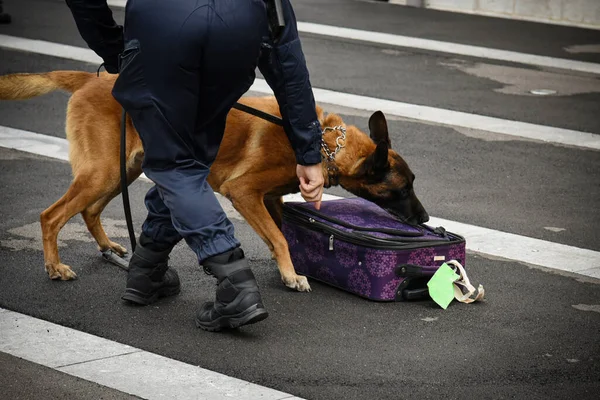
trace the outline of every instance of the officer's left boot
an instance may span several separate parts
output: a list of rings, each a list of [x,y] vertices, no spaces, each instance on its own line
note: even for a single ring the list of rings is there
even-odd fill
[[[238,248],[210,258],[201,262],[207,274],[214,275],[217,279],[216,302],[206,302],[196,314],[196,324],[199,328],[209,331],[219,331],[224,328],[237,328],[243,325],[255,323],[263,320],[268,317],[268,313],[263,304],[257,283],[241,248]]]
[[[138,243],[130,261],[126,286],[125,291],[121,298],[128,301],[141,305],[148,305],[154,303],[160,298],[175,295],[180,292],[180,281],[177,272],[173,269],[168,267],[169,254],[172,248],[162,251],[154,251]]]

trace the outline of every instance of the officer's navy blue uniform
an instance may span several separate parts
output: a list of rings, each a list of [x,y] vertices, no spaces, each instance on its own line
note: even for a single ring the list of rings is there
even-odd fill
[[[305,61],[298,36],[295,17],[289,0],[282,1],[286,25],[277,43],[271,41],[264,0],[128,0],[126,8],[124,51],[120,58],[120,73],[112,93],[127,111],[140,135],[145,151],[143,171],[157,185],[148,192],[145,202],[149,212],[141,231],[153,241],[171,247],[183,237],[201,261],[240,246],[235,238],[233,226],[224,213],[206,179],[219,147],[224,132],[226,116],[233,104],[249,89],[255,78],[255,70],[257,66],[276,95],[284,121],[284,128],[295,151],[298,165],[311,165],[321,162],[320,143],[321,133]],[[115,72],[117,56],[124,49],[119,26],[115,24],[104,0],[67,0],[84,39],[104,60],[108,71]]]

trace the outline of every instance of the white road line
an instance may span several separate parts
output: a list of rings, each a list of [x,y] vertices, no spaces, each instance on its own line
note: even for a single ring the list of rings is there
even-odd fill
[[[467,248],[469,251],[504,259],[561,271],[571,272],[586,276],[600,279],[600,252],[561,244],[504,232],[439,218],[432,217],[429,224],[435,226],[443,226],[448,230],[465,236]],[[68,145],[66,139],[57,138],[21,130],[0,126],[0,147],[12,148],[31,153],[63,160],[67,159],[67,153]],[[286,201],[304,201],[297,194],[284,197]],[[236,211],[229,207],[224,207],[230,216]],[[323,200],[337,199],[340,197],[328,195]],[[240,215],[235,213],[235,218],[241,219]],[[221,200],[225,201],[222,196],[218,195]]]
[[[524,138],[554,144],[565,145],[596,150],[600,150],[600,135],[572,130],[546,126],[456,111],[376,98],[345,93],[325,89],[313,88],[317,102],[324,104],[330,104],[373,112],[379,110],[386,114],[446,126],[468,128],[520,138]],[[4,35],[0,35],[0,47],[93,63],[99,65],[102,61],[92,50],[48,42]],[[264,79],[256,79],[250,90],[271,95],[272,91]]]
[[[18,313],[0,308],[0,351],[92,382],[146,399],[218,399],[233,398],[238,399],[285,400],[300,399],[292,395],[161,356],[126,345]]]
[[[109,6],[118,7],[124,8],[126,4],[127,0],[107,0],[107,2]]]
[[[19,150],[25,152],[44,156],[65,161],[69,161],[68,152],[68,141],[65,139],[18,129],[2,126],[0,126],[0,147]]]
[[[309,33],[324,36],[362,41],[393,46],[418,49],[443,53],[452,54],[532,65],[542,67],[554,68],[596,74],[600,74],[600,64],[550,57],[469,45],[398,35],[333,26],[304,22],[298,22],[298,32]],[[125,7],[126,0],[110,0],[109,5],[117,7]]]
[[[90,49],[40,40],[30,39],[0,34],[0,46],[12,50],[23,51],[50,56],[69,59],[99,65],[104,61]]]
[[[558,144],[590,149],[600,150],[600,135],[584,132],[492,117],[438,108],[345,93],[332,91],[326,89],[312,88],[317,102],[324,104],[330,104],[374,112],[380,110],[385,114],[407,118],[413,120],[453,127],[467,128],[505,135],[514,137],[523,138],[554,144]],[[272,93],[266,81],[257,79],[250,90],[268,94]]]
[[[434,226],[442,226],[449,231],[458,233],[466,238],[467,249],[472,252],[550,269],[575,273],[585,276],[600,279],[600,252],[523,236],[462,223],[439,218],[432,217],[428,223]]]
[[[554,68],[596,74],[600,74],[600,64],[523,53],[476,46],[397,35],[339,27],[303,22],[298,22],[298,30],[301,32],[333,37],[337,37],[401,47],[413,48],[449,54],[503,61],[532,65],[541,67]]]

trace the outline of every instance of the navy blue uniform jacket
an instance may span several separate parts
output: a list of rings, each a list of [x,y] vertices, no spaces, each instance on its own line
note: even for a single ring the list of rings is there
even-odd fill
[[[282,0],[284,14],[286,25],[277,43],[267,39],[263,44],[261,55],[258,61],[258,67],[276,96],[284,122],[284,128],[296,155],[297,164],[310,165],[321,162],[320,143],[322,132],[316,115],[314,99],[304,56],[298,35],[296,19],[289,0]],[[106,0],[66,0],[76,22],[79,32],[90,48],[103,59],[106,70],[110,73],[118,73],[118,56],[123,50],[123,27],[116,24]]]

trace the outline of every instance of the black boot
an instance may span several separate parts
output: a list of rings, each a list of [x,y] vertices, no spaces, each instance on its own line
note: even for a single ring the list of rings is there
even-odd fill
[[[125,291],[121,298],[128,301],[142,305],[148,305],[155,302],[161,297],[165,297],[175,295],[180,292],[180,281],[176,271],[168,267],[168,262],[170,249],[159,252],[153,251],[138,243],[130,261],[126,287]]]
[[[268,317],[268,313],[263,305],[258,286],[241,248],[237,248],[231,251],[209,258],[202,263],[206,272],[214,276],[218,279],[215,302],[208,302],[203,305],[196,315],[196,324],[199,328],[209,331],[218,331],[224,328],[236,328],[244,325],[258,322]]]

